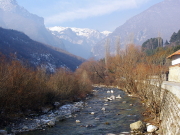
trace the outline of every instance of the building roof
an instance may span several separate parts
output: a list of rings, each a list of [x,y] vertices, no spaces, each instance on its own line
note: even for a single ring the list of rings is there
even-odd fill
[[[167,58],[171,58],[171,57],[176,55],[180,55],[180,50],[179,50],[175,52],[167,57]]]

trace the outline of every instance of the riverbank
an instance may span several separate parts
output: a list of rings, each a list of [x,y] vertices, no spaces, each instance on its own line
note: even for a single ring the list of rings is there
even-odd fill
[[[51,109],[54,109],[54,102],[59,102],[62,106],[64,103],[78,101],[83,98],[85,98],[87,94],[91,93],[92,87],[91,81],[87,78],[83,77],[86,75],[82,71],[74,72],[70,71],[69,69],[64,67],[56,69],[53,73],[47,72],[45,68],[41,67],[29,67],[28,64],[23,64],[15,58],[10,59],[0,54],[0,61],[1,59],[0,66],[0,102],[0,128],[6,126],[10,124],[15,124],[19,122],[18,118],[21,119],[24,117],[32,115],[32,113],[37,114],[42,114],[44,109],[43,108],[47,109],[48,105]]]
[[[53,110],[49,110],[49,108],[46,113],[42,115],[34,117],[30,117],[22,118],[17,124],[13,123],[6,127],[7,133],[11,135],[17,134],[17,133],[30,131],[37,130],[43,130],[43,128],[48,127],[53,127],[56,123],[58,121],[72,117],[72,114],[79,111],[84,107],[84,102],[80,101],[81,102],[76,102],[72,104],[67,104],[62,106],[57,109]],[[56,104],[58,104],[57,101]],[[7,128],[8,126],[8,130]]]
[[[87,132],[88,128],[92,128],[93,132],[96,134],[97,132],[102,133],[102,132],[106,133],[110,133],[117,134],[117,133],[128,134],[130,133],[130,124],[139,120],[145,120],[141,113],[146,110],[137,98],[131,97],[133,95],[128,95],[124,92],[120,90],[115,88],[111,88],[103,87],[96,86],[93,91],[94,91],[94,96],[91,97],[83,102],[76,102],[72,104],[67,104],[57,108],[56,110],[48,110],[48,112],[43,115],[35,117],[29,117],[21,119],[20,123],[16,124],[12,124],[9,131],[13,134],[32,135],[45,135],[46,133],[49,135],[49,131],[53,135],[56,130],[58,131],[58,134],[66,134],[66,132],[69,132],[76,130],[76,133],[81,132]],[[54,128],[47,128],[52,127]],[[58,103],[55,104],[58,105]],[[71,134],[73,133],[68,133]]]
[[[147,135],[151,134],[150,135],[152,134],[153,135],[160,135],[161,129],[159,129],[160,125],[159,121],[159,117],[156,117],[147,106],[148,105],[144,103],[144,100],[143,100],[139,97],[140,96],[134,93],[135,94],[129,94],[124,91],[127,95],[127,96],[138,99],[139,101],[140,99],[140,103],[144,108],[141,112],[143,119],[140,120],[143,124],[144,129],[143,132],[140,133],[145,135],[149,134]],[[98,86],[102,87],[115,88],[121,89],[123,90],[123,89],[117,86],[113,86],[99,85],[98,84],[93,86],[98,87]],[[135,128],[136,128],[138,129],[139,127],[141,132],[142,125],[137,124],[139,121],[134,122],[136,123],[135,126],[136,124]],[[132,131],[130,132],[135,134],[139,133],[135,131],[139,131],[137,130],[134,131],[136,132]],[[132,122],[130,125],[133,124]],[[147,132],[148,130],[149,132],[149,133]]]
[[[78,135],[87,134],[96,135],[103,134],[101,135],[112,134],[130,134],[130,124],[139,120],[143,120],[141,113],[144,110],[142,105],[137,98],[130,97],[123,92],[123,91],[116,88],[109,88],[95,87],[93,91],[94,91],[94,96],[91,97],[91,98],[84,101],[84,107],[79,110],[81,111],[73,113],[71,117],[62,121],[58,121],[54,127],[52,128],[42,128],[45,130],[39,130],[21,133],[17,135],[71,135],[75,135],[80,134]]]

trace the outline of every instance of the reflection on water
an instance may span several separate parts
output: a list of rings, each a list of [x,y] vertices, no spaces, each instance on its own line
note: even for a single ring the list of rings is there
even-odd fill
[[[21,135],[106,135],[107,133],[111,133],[116,134],[124,132],[129,132],[130,130],[129,125],[134,122],[142,119],[141,113],[144,109],[137,98],[128,97],[123,91],[113,88],[97,88],[99,87],[93,89],[97,91],[93,93],[96,94],[91,98],[85,101],[85,107],[81,111],[74,114],[73,114],[72,118],[67,119],[63,121],[57,122],[55,126],[52,128],[46,128],[43,130],[41,130],[29,132],[18,134]],[[107,98],[110,97],[113,99],[113,97],[117,97],[119,96],[123,98],[117,98],[111,101],[107,101]],[[80,123],[77,123],[76,120],[80,120]]]

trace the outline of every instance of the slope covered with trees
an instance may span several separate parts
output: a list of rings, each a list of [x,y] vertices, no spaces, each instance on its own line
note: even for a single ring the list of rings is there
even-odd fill
[[[133,17],[128,20],[122,25],[118,27],[114,30],[112,34],[111,34],[105,39],[96,44],[94,47],[95,52],[93,53],[99,58],[103,58],[104,54],[100,52],[104,52],[104,48],[103,47],[107,39],[111,40],[110,44],[111,48],[111,53],[115,52],[115,46],[117,37],[121,37],[121,43],[122,47],[125,47],[125,45],[133,42],[134,43],[138,45],[140,45],[148,39],[153,38],[157,36],[160,37],[159,34],[161,35],[164,41],[169,40],[173,32],[180,28],[180,22],[179,24],[180,16],[177,15],[180,13],[180,1],[178,0],[165,0],[152,6],[143,12]]]
[[[171,36],[171,37],[169,41],[166,40],[164,44],[163,41],[163,39],[161,37],[153,38],[146,40],[142,45],[142,49],[145,53],[146,52],[147,55],[152,55],[156,53],[158,51],[160,50],[158,49],[168,50],[168,49],[172,51],[170,52],[174,52],[180,49],[180,30],[176,33],[175,31]]]
[[[180,29],[177,33],[175,32],[173,33],[171,37],[169,42],[171,43],[175,43],[175,45],[180,45]]]
[[[158,38],[152,38],[145,41],[142,45],[142,48],[145,52],[146,50],[146,53],[150,55],[153,51],[154,50],[159,47],[163,47],[163,39],[160,37],[156,37]]]
[[[0,28],[0,52],[7,56],[14,55],[18,58],[17,59],[22,61],[30,65],[35,67],[40,66],[45,68],[53,72],[56,68],[65,67],[66,67],[74,71],[74,70],[85,60],[81,58],[64,51],[60,49],[54,48],[33,40],[31,39],[26,35],[24,33],[13,30]]]
[[[44,24],[44,18],[38,16],[29,12],[24,8],[18,5],[17,1],[15,0],[1,0],[0,9],[0,27],[2,27],[8,29],[12,29],[23,32],[24,33],[30,37],[32,39],[41,42],[45,44],[48,44],[52,46],[62,48],[60,49],[65,49],[65,47],[62,41],[50,33],[46,28]]]

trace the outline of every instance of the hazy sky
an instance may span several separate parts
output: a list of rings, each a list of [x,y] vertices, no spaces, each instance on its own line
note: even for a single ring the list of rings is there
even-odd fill
[[[124,23],[130,18],[133,16],[138,14],[147,9],[151,6],[164,0],[16,0],[20,6],[22,6],[26,9],[31,13],[36,14],[39,16],[43,17],[45,20],[45,24],[47,27],[58,26],[68,27],[87,28],[95,29],[101,31],[107,30],[112,31]]]

